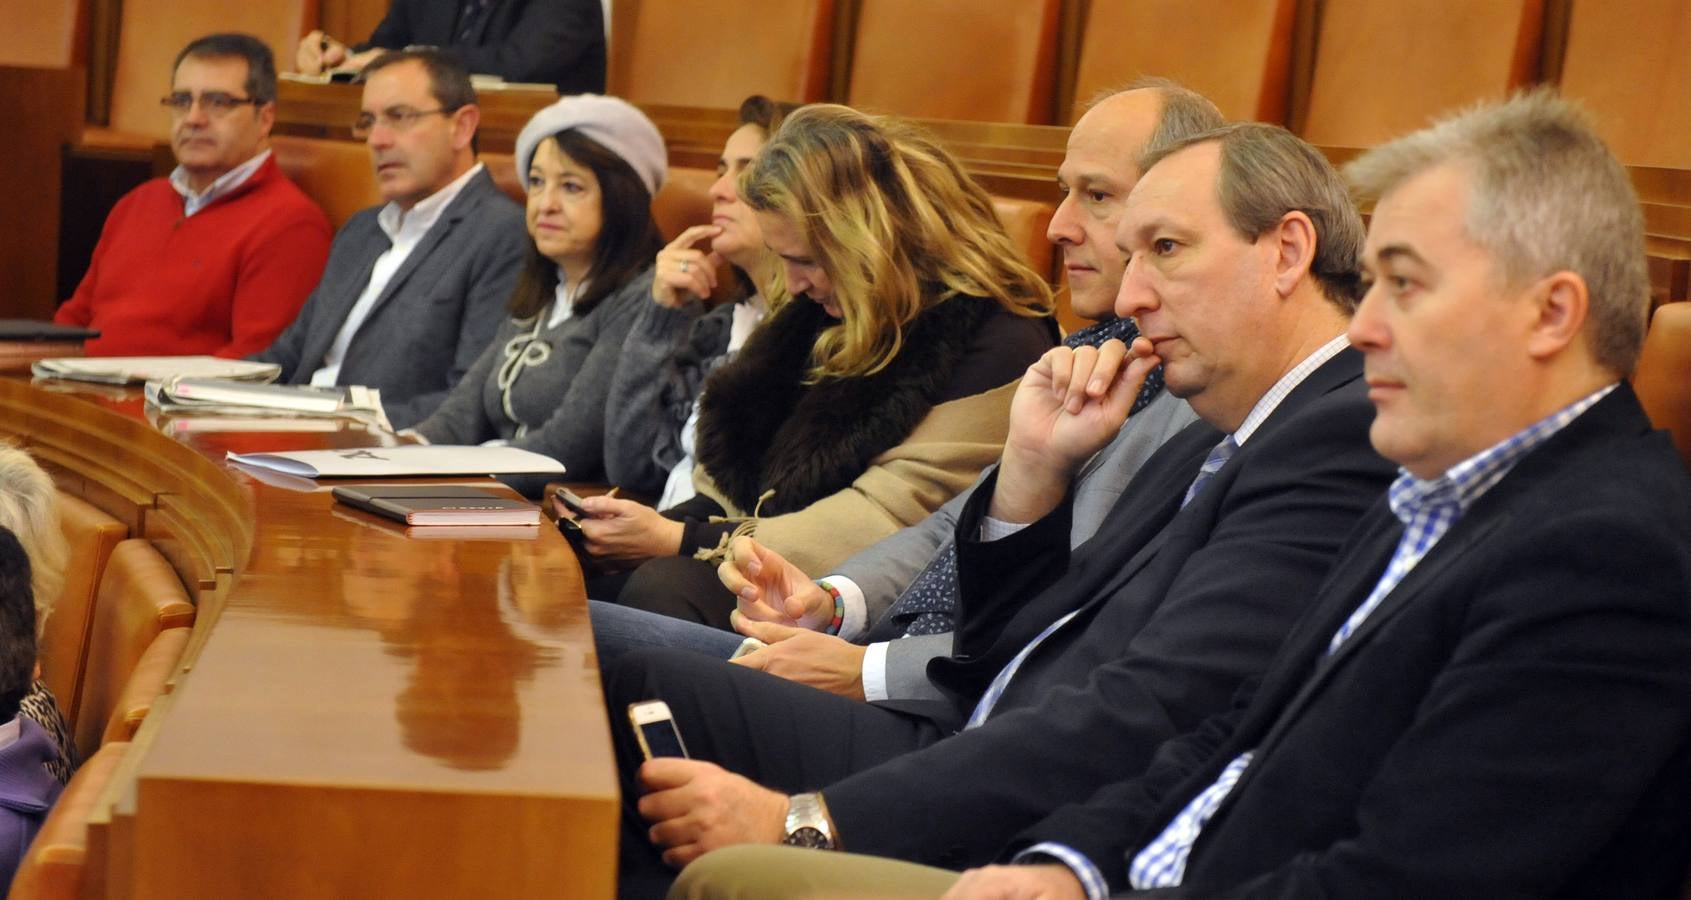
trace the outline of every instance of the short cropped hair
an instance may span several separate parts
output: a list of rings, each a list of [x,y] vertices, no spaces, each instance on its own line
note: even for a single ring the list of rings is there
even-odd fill
[[[1253,241],[1269,231],[1289,212],[1301,211],[1313,222],[1317,240],[1310,273],[1326,298],[1347,313],[1354,311],[1363,294],[1359,267],[1366,233],[1358,210],[1340,174],[1317,149],[1279,126],[1249,122],[1230,124],[1162,144],[1152,142],[1141,159],[1140,168],[1143,173],[1168,156],[1194,145],[1214,142],[1221,146],[1221,164],[1217,188],[1219,205],[1237,233]]]
[[[29,557],[17,537],[8,530],[0,529],[0,721],[9,721],[18,714],[22,701],[31,689],[36,658],[36,626]]]
[[[419,47],[385,52],[366,65],[359,77],[360,82],[367,81],[370,75],[385,68],[411,61],[420,62],[429,77],[431,94],[443,109],[450,111],[477,103],[477,94],[471,82],[468,70],[456,57],[437,48]]]
[[[1224,115],[1207,97],[1169,78],[1147,75],[1138,77],[1121,87],[1105,89],[1094,95],[1085,105],[1088,110],[1114,95],[1139,90],[1153,90],[1158,93],[1161,105],[1157,124],[1146,143],[1147,148],[1172,143],[1187,136],[1218,128],[1227,123]]]
[[[175,58],[172,68],[172,74],[179,68],[183,60],[190,57],[200,59],[223,58],[241,58],[247,62],[247,76],[244,86],[246,93],[259,105],[274,102],[277,94],[277,72],[273,54],[269,47],[256,37],[242,33],[218,33],[196,39],[185,47]]]
[[[36,622],[44,624],[62,589],[70,549],[61,528],[57,488],[53,481],[27,452],[11,444],[0,443],[0,527],[11,531],[24,548],[32,562],[34,599],[36,606]]]
[[[1516,288],[1559,271],[1572,271],[1585,281],[1591,300],[1587,342],[1596,362],[1617,375],[1631,373],[1643,345],[1650,303],[1642,214],[1629,175],[1596,134],[1588,118],[1577,107],[1545,88],[1516,94],[1506,101],[1481,104],[1443,119],[1429,127],[1369,151],[1346,166],[1346,173],[1359,196],[1377,200],[1419,173],[1444,165],[1457,166],[1472,178],[1464,225],[1467,235],[1494,255],[1505,283]]]

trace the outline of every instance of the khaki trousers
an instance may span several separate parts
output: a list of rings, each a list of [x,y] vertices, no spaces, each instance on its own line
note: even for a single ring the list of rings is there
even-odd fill
[[[668,895],[669,900],[856,900],[860,898],[894,898],[898,900],[937,899],[960,877],[960,873],[882,858],[782,846],[748,845],[720,849],[696,860],[684,870]]]

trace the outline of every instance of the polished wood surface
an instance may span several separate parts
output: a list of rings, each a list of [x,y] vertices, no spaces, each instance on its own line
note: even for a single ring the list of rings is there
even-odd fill
[[[549,527],[438,536],[334,505],[325,485],[273,476],[263,481],[224,462],[224,452],[380,446],[378,436],[357,427],[328,432],[210,432],[147,414],[134,390],[0,379],[0,427],[38,454],[63,487],[109,512],[163,551],[199,603],[199,616],[170,693],[158,698],[94,813],[89,839],[90,870],[105,896],[138,898],[378,896],[603,897],[613,893],[618,792],[579,568],[566,542]]]

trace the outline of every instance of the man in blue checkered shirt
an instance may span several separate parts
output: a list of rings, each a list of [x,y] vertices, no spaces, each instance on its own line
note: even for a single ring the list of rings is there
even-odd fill
[[[1094,898],[1129,891],[1169,897],[1679,897],[1691,834],[1691,480],[1664,433],[1654,432],[1625,379],[1641,347],[1649,304],[1641,216],[1627,175],[1577,112],[1545,91],[1467,112],[1366,154],[1348,170],[1360,194],[1379,198],[1364,258],[1372,284],[1351,325],[1350,341],[1365,354],[1376,448],[1403,467],[1387,496],[1366,518],[1267,675],[1225,712],[1162,747],[1149,770],[1055,813],[1011,842],[1003,864],[953,877],[911,867],[896,878],[952,900],[1005,897]],[[851,868],[853,877],[890,877],[879,861]]]

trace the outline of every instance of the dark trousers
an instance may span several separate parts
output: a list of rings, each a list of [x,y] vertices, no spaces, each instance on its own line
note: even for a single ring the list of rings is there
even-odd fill
[[[602,600],[613,596],[618,604],[731,631],[729,616],[735,607],[735,597],[720,581],[716,573],[717,564],[683,555],[650,559],[625,576],[613,576],[622,580],[615,593],[590,594],[593,598]]]
[[[634,808],[640,792],[633,779],[642,757],[625,715],[629,703],[658,698],[668,703],[691,758],[711,761],[771,789],[790,794],[818,790],[849,775],[936,742],[945,736],[941,728],[927,719],[885,709],[690,652],[671,650],[635,650],[624,655],[604,672],[604,685],[621,776],[624,806],[620,858],[620,896],[628,898],[661,897],[674,876],[646,837],[648,825]]]

